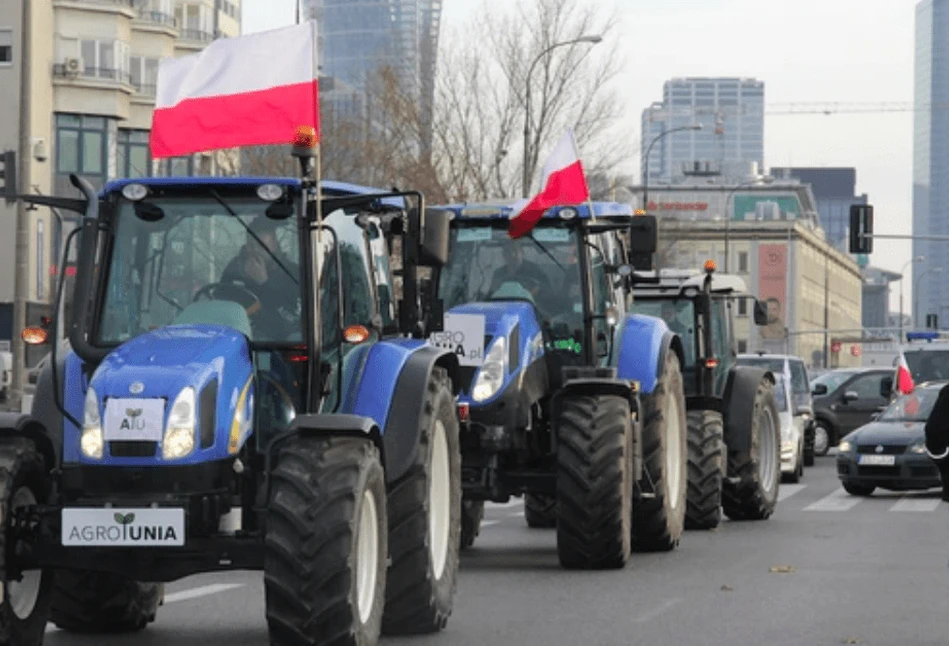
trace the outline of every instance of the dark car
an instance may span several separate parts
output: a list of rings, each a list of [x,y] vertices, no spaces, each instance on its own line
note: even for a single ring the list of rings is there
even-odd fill
[[[830,447],[836,446],[841,438],[850,432],[870,421],[873,415],[882,411],[890,402],[884,395],[884,382],[892,378],[892,370],[888,368],[853,368],[833,370],[816,377],[811,384],[811,389],[814,413],[816,421],[815,429],[814,452],[817,456],[826,455]]]
[[[945,382],[929,382],[916,387],[912,393],[900,396],[875,419],[843,437],[839,443],[837,461],[838,476],[845,490],[853,496],[870,496],[876,488],[894,491],[924,490],[941,486],[941,478],[937,467],[925,452],[925,423]]]

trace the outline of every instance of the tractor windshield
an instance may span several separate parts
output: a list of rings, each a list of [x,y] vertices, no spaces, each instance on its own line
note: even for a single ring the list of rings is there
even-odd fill
[[[264,213],[270,205],[252,194],[229,192],[219,199],[202,192],[151,197],[137,204],[120,198],[114,211],[112,244],[106,251],[106,285],[101,319],[97,327],[97,338],[102,345],[119,343],[150,330],[175,323],[222,323],[243,331],[255,344],[300,343],[303,339],[299,246],[295,217],[273,220]]]
[[[570,330],[583,329],[583,302],[578,255],[578,238],[575,230],[561,226],[538,226],[527,236],[511,240],[505,227],[481,224],[453,228],[451,236],[451,252],[448,265],[441,270],[440,291],[446,309],[467,303],[495,300],[525,300],[535,305],[543,320],[555,327],[559,324],[567,325]]]

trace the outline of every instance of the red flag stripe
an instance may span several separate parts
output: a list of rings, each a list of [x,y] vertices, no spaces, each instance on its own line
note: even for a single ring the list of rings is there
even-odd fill
[[[318,80],[238,94],[188,99],[171,108],[155,109],[150,140],[153,158],[159,158],[185,155],[216,149],[256,145],[290,144],[299,126],[314,126],[319,133],[318,96]]]
[[[547,179],[544,189],[528,203],[516,217],[512,218],[509,228],[509,237],[516,238],[523,236],[533,228],[549,208],[562,205],[574,205],[582,203],[588,199],[589,193],[583,170],[582,164],[579,160],[563,168],[552,172]]]

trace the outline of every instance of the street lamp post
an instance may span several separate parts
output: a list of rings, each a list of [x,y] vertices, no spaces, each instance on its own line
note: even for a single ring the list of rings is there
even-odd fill
[[[914,258],[906,262],[901,270],[899,279],[900,285],[899,310],[899,320],[898,324],[899,328],[899,334],[898,343],[903,343],[903,323],[904,301],[904,297],[903,280],[906,269],[911,264],[924,261],[925,257],[921,255]]]
[[[643,194],[643,210],[648,209],[648,195],[649,159],[652,148],[659,140],[666,136],[676,132],[690,130],[700,130],[703,128],[702,123],[678,127],[663,131],[653,139],[647,149],[643,162],[642,174]]]
[[[530,118],[531,114],[530,105],[531,92],[530,85],[533,69],[543,56],[558,47],[580,43],[587,43],[596,44],[602,41],[602,35],[586,35],[578,38],[553,44],[542,51],[533,61],[529,67],[526,79],[525,108],[525,120],[523,134],[524,138],[523,149],[522,192],[522,197],[527,198],[529,193],[530,181],[529,163],[530,139]]]
[[[933,267],[922,272],[913,280],[913,288],[915,292],[921,283],[921,279],[926,275],[930,273],[938,273],[943,271],[943,267]],[[914,307],[913,318],[914,326],[918,327],[920,319],[919,312],[919,298],[917,298]]]

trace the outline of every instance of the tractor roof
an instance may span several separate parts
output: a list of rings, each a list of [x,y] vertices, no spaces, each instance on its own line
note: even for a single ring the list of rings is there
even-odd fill
[[[509,220],[519,206],[518,202],[507,200],[497,200],[474,203],[467,203],[444,205],[434,207],[450,211],[461,221],[494,220]],[[626,218],[634,216],[632,208],[629,204],[610,202],[592,202],[592,213],[594,218]],[[591,219],[591,203],[575,206],[559,206],[548,209],[544,214],[544,219],[571,219],[575,217],[582,219]]]
[[[153,177],[117,179],[106,183],[101,193],[102,197],[111,192],[119,191],[128,184],[141,184],[145,186],[164,187],[174,186],[187,187],[210,186],[257,186],[268,184],[298,188],[302,186],[301,179],[286,177],[245,176],[247,177]],[[320,185],[324,195],[331,196],[359,195],[377,193],[389,193],[389,190],[330,180],[323,180]],[[399,207],[404,206],[404,201],[401,197],[382,199],[383,204]]]
[[[664,269],[659,271],[659,283],[637,283],[635,291],[645,297],[669,295],[683,295],[691,291],[702,291],[706,275],[702,272],[697,270],[671,269]],[[713,293],[725,294],[744,295],[748,294],[747,287],[743,279],[736,275],[728,274],[721,274],[716,272],[712,274],[712,282],[711,289]],[[637,275],[647,278],[656,278],[656,272],[637,272]]]

